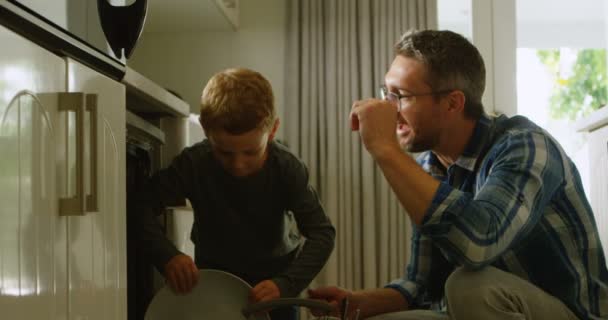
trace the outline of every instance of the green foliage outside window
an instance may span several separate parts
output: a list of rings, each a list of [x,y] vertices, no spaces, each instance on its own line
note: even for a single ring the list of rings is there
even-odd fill
[[[553,91],[550,100],[550,114],[553,119],[563,119],[576,120],[606,105],[608,101],[608,87],[606,50],[600,49],[587,49],[579,50],[577,54],[576,61],[573,63],[571,72],[566,72],[562,74],[560,70],[560,49],[549,49],[547,50],[538,50],[537,55],[542,63],[547,66],[551,74],[555,76],[555,80]]]

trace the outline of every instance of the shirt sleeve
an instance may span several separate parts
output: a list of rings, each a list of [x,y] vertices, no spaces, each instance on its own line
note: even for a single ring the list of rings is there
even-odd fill
[[[279,274],[272,279],[280,289],[282,297],[293,297],[298,295],[312,280],[324,266],[334,247],[335,235],[335,230],[323,208],[316,192],[309,183],[308,172],[304,164],[294,157],[287,162],[284,175],[288,190],[287,201],[288,210],[292,211],[299,230],[306,240],[298,255],[283,273]]]
[[[411,251],[410,258],[405,271],[403,277],[392,281],[385,287],[394,289],[400,292],[407,301],[410,308],[414,308],[423,304],[422,299],[426,286],[432,260],[431,259],[432,243],[430,239],[419,232],[414,227],[411,242]]]
[[[433,240],[449,258],[471,268],[481,268],[492,263],[514,244],[528,233],[539,220],[552,197],[563,181],[564,164],[561,150],[547,135],[540,131],[521,131],[506,133],[491,149],[477,177],[482,184],[475,195],[456,189],[445,183],[441,183],[427,212],[420,227],[422,234]]]
[[[145,255],[149,257],[158,270],[163,274],[165,264],[174,256],[181,253],[169,239],[165,235],[157,216],[168,206],[177,204],[189,196],[186,190],[191,190],[193,170],[192,162],[189,155],[183,152],[173,160],[169,167],[162,169],[157,172],[147,181],[145,186],[137,193],[134,206],[138,225],[140,226],[139,231],[138,238],[141,242],[141,247]]]

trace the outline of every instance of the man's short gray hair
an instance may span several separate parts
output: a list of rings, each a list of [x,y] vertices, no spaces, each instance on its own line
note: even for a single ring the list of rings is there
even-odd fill
[[[405,33],[395,45],[395,54],[415,59],[424,64],[427,69],[427,77],[426,81],[434,91],[449,90],[460,90],[464,92],[465,98],[465,116],[477,120],[483,112],[482,97],[485,87],[485,68],[483,60],[477,48],[464,37],[456,33],[449,31],[424,30],[420,31],[413,30]]]

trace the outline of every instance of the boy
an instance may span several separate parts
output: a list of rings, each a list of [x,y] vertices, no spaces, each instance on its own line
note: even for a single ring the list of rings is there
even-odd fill
[[[200,113],[200,121],[207,139],[183,150],[168,167],[156,173],[140,201],[143,220],[143,240],[149,255],[156,266],[164,275],[168,284],[176,293],[185,294],[198,282],[198,268],[210,268],[223,270],[241,277],[252,285],[251,302],[259,302],[284,297],[296,297],[310,282],[324,265],[334,246],[335,231],[324,211],[314,190],[308,183],[307,167],[283,146],[273,141],[279,124],[274,105],[274,97],[269,82],[257,72],[246,69],[228,69],[214,75],[203,90]],[[195,261],[179,251],[163,234],[155,216],[162,208],[183,198],[189,199],[195,212],[191,236],[195,248]],[[270,311],[271,319],[296,319],[297,313],[294,307]],[[289,230],[293,218],[306,241]]]

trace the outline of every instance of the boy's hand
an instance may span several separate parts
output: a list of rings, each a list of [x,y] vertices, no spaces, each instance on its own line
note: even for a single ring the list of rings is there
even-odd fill
[[[165,266],[165,278],[169,286],[170,286],[174,293],[179,294],[184,294],[189,293],[196,284],[197,284],[199,276],[199,270],[190,256],[184,254],[180,254],[173,257]]]
[[[253,287],[250,293],[250,302],[254,303],[267,301],[275,299],[280,298],[281,294],[279,289],[275,282],[271,280],[264,280]]]

